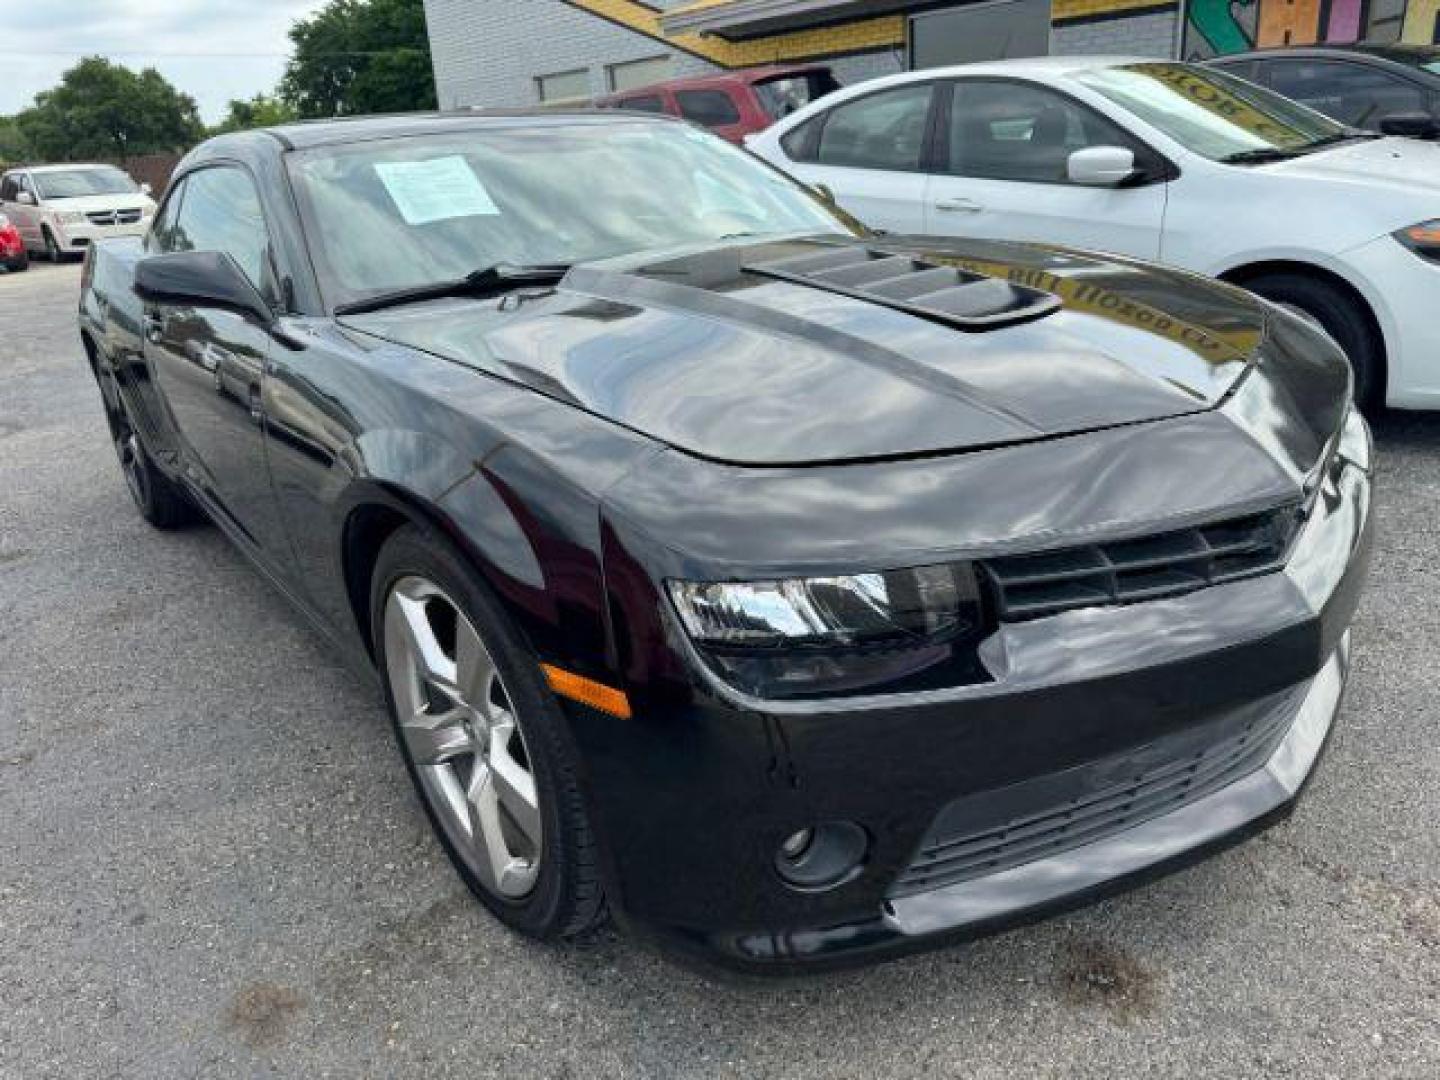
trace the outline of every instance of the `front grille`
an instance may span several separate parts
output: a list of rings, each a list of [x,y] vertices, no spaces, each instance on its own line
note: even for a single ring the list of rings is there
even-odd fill
[[[142,212],[139,208],[110,211],[90,212],[86,215],[92,223],[98,226],[128,225],[140,222]]]
[[[1014,817],[999,826],[966,833],[944,826],[944,812],[922,844],[921,851],[889,890],[892,897],[914,894],[988,875],[1094,842],[1190,804],[1259,769],[1274,751],[1293,719],[1293,709],[1281,707],[1268,709],[1225,737],[1189,749],[1162,763],[1139,766],[1129,778],[1092,787],[1083,794]],[[1097,775],[1125,771],[1102,763],[1094,767]]]
[[[1281,569],[1304,516],[1297,504],[1236,519],[1115,542],[1067,548],[1039,554],[996,558],[979,563],[993,590],[1000,620],[1013,622],[1043,617],[1081,607],[1132,603],[1179,595],[1212,585]]]

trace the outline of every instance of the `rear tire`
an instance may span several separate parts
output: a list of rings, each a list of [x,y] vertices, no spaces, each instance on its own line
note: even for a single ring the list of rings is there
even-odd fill
[[[1355,400],[1363,409],[1372,410],[1383,406],[1385,394],[1382,345],[1367,312],[1355,298],[1339,287],[1320,278],[1294,273],[1265,274],[1242,282],[1246,288],[1275,303],[1300,310],[1319,323],[1342,348],[1349,360],[1354,374]]]
[[[29,259],[28,252],[23,250],[18,254],[6,262],[6,269],[12,273],[19,273],[28,270],[29,266]]]
[[[199,512],[184,491],[160,470],[149,456],[126,411],[123,400],[118,393],[103,394],[109,427],[124,478],[133,500],[142,517],[155,528],[168,531],[192,524],[200,518]]]
[[[460,878],[481,903],[510,928],[543,941],[576,936],[598,925],[606,916],[597,845],[580,790],[578,757],[559,707],[542,678],[538,662],[487,587],[446,540],[412,524],[399,529],[382,547],[372,579],[370,617],[376,655],[398,744],[432,828]]]

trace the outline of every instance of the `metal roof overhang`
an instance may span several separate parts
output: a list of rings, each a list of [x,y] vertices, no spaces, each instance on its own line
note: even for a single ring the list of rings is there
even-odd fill
[[[812,28],[837,22],[882,15],[931,6],[922,0],[783,0],[725,0],[708,3],[700,0],[662,15],[662,26],[667,35],[688,32],[710,33],[730,41],[738,41],[781,32]]]

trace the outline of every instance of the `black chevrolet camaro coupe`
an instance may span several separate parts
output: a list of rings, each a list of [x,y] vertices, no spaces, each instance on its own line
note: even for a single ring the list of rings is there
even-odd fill
[[[146,240],[100,244],[87,261],[79,322],[125,477],[142,515],[160,528],[210,518],[360,667],[380,677],[407,766],[441,843],[478,899],[510,926],[537,937],[574,936],[610,913],[670,946],[754,970],[798,968],[898,952],[994,929],[1136,881],[1251,833],[1286,813],[1314,768],[1337,712],[1369,543],[1371,445],[1341,353],[1317,327],[1233,288],[1181,273],[1079,252],[869,234],[772,169],[705,133],[664,117],[552,113],[359,119],[219,137],[183,161]]]

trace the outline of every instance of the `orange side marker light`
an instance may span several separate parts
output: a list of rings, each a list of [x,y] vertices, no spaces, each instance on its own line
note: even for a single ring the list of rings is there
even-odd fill
[[[631,719],[632,712],[627,695],[623,692],[582,676],[548,664],[541,664],[542,670],[551,689],[558,694],[622,719]]]

